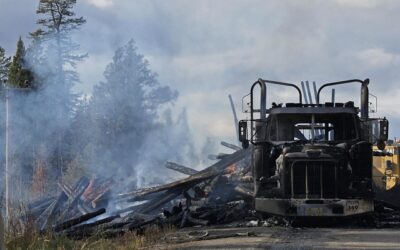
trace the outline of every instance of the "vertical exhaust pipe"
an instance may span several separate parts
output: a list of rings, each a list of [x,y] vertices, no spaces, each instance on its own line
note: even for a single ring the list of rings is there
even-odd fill
[[[266,108],[267,110],[266,103],[266,86],[265,82],[261,79],[258,80],[258,81],[260,85],[261,96],[260,105],[260,119],[262,119],[266,118]]]
[[[260,79],[253,84],[250,91],[250,113],[251,119],[253,122],[254,104],[254,99],[253,94],[255,86],[258,85],[260,86],[260,119],[262,119],[266,118],[266,96],[267,94],[265,81],[260,78]]]
[[[361,118],[364,119],[368,119],[369,115],[369,90],[368,88],[369,80],[368,78],[364,80],[361,86]]]
[[[271,151],[271,145],[263,143],[265,140],[265,132],[266,128],[265,124],[262,120],[266,119],[267,112],[266,108],[266,97],[267,93],[265,80],[259,79],[252,85],[250,94],[251,102],[251,119],[252,123],[251,128],[251,135],[254,135],[254,140],[261,143],[255,145],[253,152],[252,163],[254,183],[254,192],[256,197],[258,193],[260,186],[260,182],[261,178],[268,178],[270,168],[267,160],[269,155]],[[254,121],[253,118],[254,109],[253,102],[253,90],[256,85],[260,86],[260,121]]]

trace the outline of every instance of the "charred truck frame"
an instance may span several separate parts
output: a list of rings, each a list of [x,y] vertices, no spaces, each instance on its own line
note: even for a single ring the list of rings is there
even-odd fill
[[[372,119],[368,117],[369,93],[368,87],[369,79],[363,80],[357,79],[328,83],[321,86],[316,95],[317,104],[302,104],[302,91],[294,84],[260,79],[251,86],[249,107],[250,119],[239,121],[239,139],[245,148],[251,143],[254,147],[252,163],[255,186],[255,206],[257,211],[286,216],[346,216],[362,214],[373,212],[374,208],[372,184],[372,144],[377,143],[382,147],[388,136],[388,121],[384,119]],[[361,109],[354,106],[354,102],[320,104],[320,93],[325,87],[351,83],[361,83]],[[299,103],[289,103],[285,105],[273,103],[271,108],[267,109],[267,84],[275,84],[294,88],[299,94]],[[260,87],[259,109],[254,108],[254,90],[256,86]]]

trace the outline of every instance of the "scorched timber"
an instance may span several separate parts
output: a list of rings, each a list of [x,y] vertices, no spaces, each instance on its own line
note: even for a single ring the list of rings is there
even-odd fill
[[[233,144],[232,144],[222,141],[221,144],[222,145],[233,150],[238,151],[242,150],[242,148]]]
[[[251,151],[251,147],[238,151],[228,156],[209,167],[195,174],[184,179],[180,180],[170,183],[154,187],[141,189],[129,193],[121,194],[118,197],[123,199],[128,198],[132,198],[136,196],[141,195],[149,194],[171,189],[176,189],[180,188],[183,190],[188,187],[193,186],[202,181],[213,177],[220,174],[229,166],[245,158]]]
[[[78,194],[74,199],[74,195],[75,195],[71,189],[66,185],[64,184],[58,183],[59,186],[68,197],[69,200],[76,201],[76,199],[79,199],[78,201],[80,201],[80,197],[81,197],[82,193],[78,196]],[[90,211],[80,202],[78,202],[77,207],[79,211],[82,215],[87,213]]]
[[[188,167],[172,162],[167,162],[165,166],[166,166],[166,168],[177,171],[178,172],[188,175],[193,175],[198,173],[198,171]]]
[[[76,239],[79,239],[90,236],[99,229],[95,227],[108,223],[109,223],[120,217],[119,215],[114,215],[116,216],[110,216],[91,223],[81,225],[71,228],[66,231],[62,232],[65,233],[68,237]]]
[[[83,215],[77,218],[72,219],[64,222],[55,226],[54,228],[54,232],[58,232],[69,228],[81,223],[89,220],[97,216],[105,213],[107,211],[103,208],[94,212]]]

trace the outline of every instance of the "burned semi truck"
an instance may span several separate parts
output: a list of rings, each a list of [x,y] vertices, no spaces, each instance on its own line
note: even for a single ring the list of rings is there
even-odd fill
[[[250,119],[239,121],[239,139],[245,148],[251,143],[254,149],[252,159],[255,193],[255,207],[257,211],[276,215],[291,216],[346,216],[370,213],[374,210],[374,196],[372,186],[372,144],[376,142],[381,148],[388,136],[388,123],[386,119],[371,119],[368,114],[369,80],[351,80],[328,83],[321,86],[316,94],[317,104],[303,104],[301,90],[294,84],[260,79],[251,86],[249,107]],[[320,103],[320,93],[325,87],[351,83],[361,83],[361,101],[360,108],[355,107],[353,100],[346,103]],[[275,84],[292,88],[299,94],[299,103],[274,104],[267,109],[267,84]],[[257,86],[259,87],[260,99],[254,99],[254,93]],[[378,124],[379,128],[372,127]]]

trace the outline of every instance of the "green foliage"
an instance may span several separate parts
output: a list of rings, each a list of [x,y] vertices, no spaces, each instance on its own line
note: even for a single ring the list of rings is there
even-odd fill
[[[54,77],[53,81],[66,86],[65,91],[69,91],[73,84],[79,81],[78,75],[75,70],[76,64],[87,56],[86,54],[80,55],[74,53],[80,46],[70,39],[70,33],[79,29],[86,21],[83,17],[75,17],[75,14],[72,10],[77,0],[39,0],[39,6],[36,12],[40,17],[36,22],[42,27],[30,34],[34,42],[40,41],[47,44],[46,59],[49,63],[48,65],[52,67],[51,72]]]
[[[32,71],[34,80],[33,84],[35,88],[40,88],[45,85],[46,81],[52,78],[53,74],[49,66],[45,49],[41,36],[43,35],[43,30],[39,29],[34,32],[30,33],[31,42],[26,50],[26,57],[29,62],[28,62],[32,67]]]
[[[37,23],[47,28],[47,31],[43,32],[46,34],[49,34],[55,31],[60,32],[73,30],[78,28],[78,27],[86,22],[83,17],[75,18],[75,14],[72,10],[75,4],[76,4],[76,0],[39,0],[39,6],[37,10],[37,14],[42,14],[46,16],[38,20]]]
[[[138,163],[140,156],[140,150],[147,137],[157,126],[158,112],[161,106],[173,102],[176,98],[178,93],[167,86],[163,86],[156,80],[156,74],[148,68],[148,62],[144,59],[143,55],[139,54],[133,40],[131,40],[124,46],[116,50],[113,60],[106,68],[104,74],[106,81],[101,83],[94,88],[92,97],[90,101],[88,109],[90,116],[91,128],[86,137],[94,139],[93,144],[96,148],[97,155],[93,155],[93,160],[98,162],[110,169],[114,166],[127,172],[123,174],[132,174],[133,166]]]
[[[73,10],[77,1],[69,0],[39,0],[39,5],[36,11],[38,15],[38,29],[30,34],[31,44],[27,51],[29,58],[29,63],[33,66],[35,74],[35,85],[44,90],[40,94],[45,96],[46,102],[38,107],[39,109],[43,108],[48,111],[47,116],[52,117],[47,127],[52,127],[54,133],[42,141],[53,153],[49,158],[50,164],[54,169],[61,169],[65,172],[69,166],[73,166],[76,155],[70,154],[70,147],[73,143],[65,143],[68,139],[66,135],[69,123],[76,109],[77,96],[72,92],[72,87],[80,81],[76,69],[77,63],[84,59],[88,55],[81,55],[77,52],[79,45],[72,40],[71,36],[73,32],[78,30],[86,21],[83,17],[76,17]],[[82,169],[73,167],[66,175],[72,178]],[[42,121],[47,122],[44,118]]]
[[[6,57],[5,52],[5,51],[1,46],[0,49],[0,81],[3,82],[5,80],[7,80],[8,70],[9,65],[10,67],[10,62],[11,58],[10,57]]]
[[[15,56],[13,56],[13,59],[11,65],[9,66],[8,77],[8,81],[10,86],[20,88],[25,88],[30,87],[31,83],[33,79],[31,71],[26,67],[25,57],[26,53],[24,44],[21,38],[22,37],[20,37],[17,43],[17,48]]]

